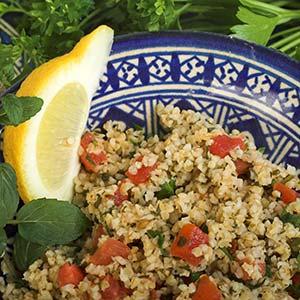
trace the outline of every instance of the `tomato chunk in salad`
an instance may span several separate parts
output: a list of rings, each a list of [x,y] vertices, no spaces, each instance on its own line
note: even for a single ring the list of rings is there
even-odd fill
[[[130,295],[131,294],[130,290],[124,287],[123,283],[116,279],[111,275],[106,275],[103,279],[105,282],[106,280],[109,286],[105,289],[103,290],[101,294],[102,298],[100,299],[105,300],[121,300]]]
[[[192,250],[202,244],[208,244],[209,240],[207,234],[203,232],[200,228],[193,224],[185,224],[181,229],[177,235],[171,246],[171,255],[182,259],[194,266],[198,266],[202,260],[202,257],[196,257],[192,252]]]
[[[76,286],[84,279],[85,275],[81,268],[75,264],[73,264],[65,263],[65,264],[61,266],[58,272],[58,276],[57,278],[59,287],[62,287],[68,284],[72,284],[75,286]]]
[[[130,250],[128,246],[120,241],[112,238],[110,238],[104,242],[95,252],[90,258],[90,262],[94,264],[95,265],[106,265],[110,264],[113,260],[112,258],[118,256],[120,256],[124,258],[127,258],[129,254]]]
[[[206,275],[202,275],[204,276],[201,276],[198,282],[197,288],[192,298],[192,300],[220,300],[222,299],[222,295],[220,291],[214,282],[210,280],[208,276]]]
[[[107,159],[106,153],[104,151],[94,150],[93,149],[97,149],[97,143],[98,143],[94,135],[90,132],[86,132],[83,136],[81,140],[81,147],[80,160],[83,165],[88,172],[97,173],[100,165],[106,161]],[[93,143],[94,147],[93,146],[91,151],[89,145]]]
[[[137,161],[138,162],[142,163],[142,164],[142,166],[138,168],[133,172],[131,166],[126,173],[126,175],[132,182],[133,183],[137,185],[142,183],[146,183],[150,177],[153,170],[155,170],[157,165],[155,164],[151,166],[146,166],[141,162],[143,161],[143,156],[140,156],[135,160],[134,165]]]
[[[219,135],[213,138],[213,144],[209,147],[209,151],[214,155],[216,155],[222,158],[223,158],[231,153],[229,152],[235,149],[235,148],[240,147],[240,149],[245,150],[246,146],[242,138],[243,137],[231,137],[227,135],[223,134],[225,135]]]
[[[281,194],[281,199],[284,203],[288,204],[293,202],[296,201],[297,197],[298,196],[296,191],[295,191],[284,184],[280,182],[274,183],[273,190],[279,191]]]

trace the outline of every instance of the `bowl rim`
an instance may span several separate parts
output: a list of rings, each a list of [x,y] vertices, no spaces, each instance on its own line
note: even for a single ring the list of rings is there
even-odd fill
[[[124,34],[115,36],[111,54],[123,52],[123,51],[134,50],[137,48],[166,47],[183,47],[184,46],[202,49],[211,49],[238,55],[240,56],[262,64],[270,68],[270,67],[283,73],[297,81],[300,87],[300,62],[275,49],[274,49],[237,38],[233,36],[216,33],[187,30],[189,31],[169,30],[166,31],[152,32],[141,32]],[[139,47],[134,47],[137,43]]]
[[[185,31],[173,30],[165,30],[167,31],[151,32],[139,32],[120,35],[116,35],[113,42],[111,54],[118,53],[125,51],[138,49],[133,45],[139,44],[139,48],[148,48],[161,46],[166,47],[166,40],[168,43],[167,47],[181,47],[184,45],[196,48],[208,48],[212,47],[217,50],[234,54],[238,54],[242,57],[256,60],[258,62],[264,65],[268,62],[267,66],[276,69],[297,81],[300,88],[300,62],[275,49],[270,48],[240,39],[230,35],[226,35],[218,33],[195,31],[189,30]],[[26,77],[26,75],[10,87],[0,94],[0,98],[8,93],[15,93]]]

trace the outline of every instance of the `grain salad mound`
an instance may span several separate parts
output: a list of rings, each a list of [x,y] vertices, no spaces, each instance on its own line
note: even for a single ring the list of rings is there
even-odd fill
[[[300,189],[300,182],[295,168],[277,166],[268,161],[244,135],[235,130],[229,135],[222,128],[198,113],[191,111],[181,111],[176,107],[157,105],[157,113],[166,134],[161,138],[157,136],[146,138],[139,127],[127,129],[123,122],[108,121],[101,129],[84,133],[79,154],[83,166],[75,181],[75,202],[93,222],[93,228],[81,239],[70,245],[50,248],[41,259],[34,262],[24,274],[25,287],[19,287],[14,283],[4,284],[4,280],[0,278],[0,289],[4,299],[153,299],[190,299],[197,300],[232,299],[298,299],[300,283],[298,255],[300,248],[300,198],[296,191]],[[9,271],[3,268],[4,274]]]

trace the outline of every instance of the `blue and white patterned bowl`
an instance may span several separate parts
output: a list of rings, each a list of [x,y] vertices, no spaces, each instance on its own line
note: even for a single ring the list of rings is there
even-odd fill
[[[212,118],[229,130],[236,129],[247,132],[256,142],[257,147],[265,147],[265,152],[271,161],[300,167],[300,64],[274,51],[225,36],[204,33],[166,32],[165,33],[139,34],[118,37],[115,42],[105,76],[101,81],[93,99],[87,127],[94,128],[111,119],[124,121],[129,127],[136,123],[145,127],[148,134],[161,132],[155,112],[155,105],[160,102],[164,104],[172,104],[181,108],[197,110]]]
[[[300,64],[272,50],[229,37],[215,34],[183,32],[166,32],[162,33],[137,34],[117,37],[114,43],[106,74],[100,83],[93,99],[87,127],[96,128],[108,120],[122,120],[129,126],[137,124],[145,127],[148,134],[161,132],[155,112],[155,105],[160,102],[164,104],[172,104],[181,108],[197,110],[212,118],[229,130],[236,129],[247,132],[250,138],[254,139],[257,147],[264,147],[268,158],[275,163],[282,163],[300,167]],[[0,37],[4,43],[9,43],[10,37],[16,34],[10,26],[0,19]],[[21,70],[21,62],[16,62],[16,69]]]

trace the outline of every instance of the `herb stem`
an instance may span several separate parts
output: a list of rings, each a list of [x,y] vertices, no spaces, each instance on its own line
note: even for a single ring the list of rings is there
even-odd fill
[[[4,13],[0,14],[0,16],[1,18],[3,14],[12,13],[22,13],[28,16],[30,16],[32,15],[23,9],[23,8],[12,7],[6,10],[5,11]]]
[[[271,4],[265,3],[260,2],[262,1],[250,0],[240,0],[241,3],[245,6],[252,8],[261,9],[269,13],[272,13],[276,15],[280,15],[284,13],[288,12],[288,10],[276,6]]]
[[[297,27],[293,27],[282,31],[276,33],[271,36],[271,39],[274,39],[282,36],[285,35],[295,32],[299,32],[300,28],[300,26],[295,26]]]
[[[298,31],[291,35],[270,45],[268,46],[272,48],[278,49],[282,46],[283,46],[299,37],[300,37],[300,32]]]
[[[79,23],[78,27],[81,28],[85,26],[89,21],[99,14],[99,13],[104,12],[102,7],[100,7],[96,9],[90,14]]]
[[[20,222],[17,220],[9,220],[5,223],[7,224],[14,225],[18,225]]]
[[[297,39],[290,43],[279,49],[280,51],[284,52],[288,51],[288,50],[293,48],[299,45],[300,43],[300,38]]]
[[[176,15],[179,16],[180,15],[192,5],[191,3],[188,3],[186,4],[176,11]]]

